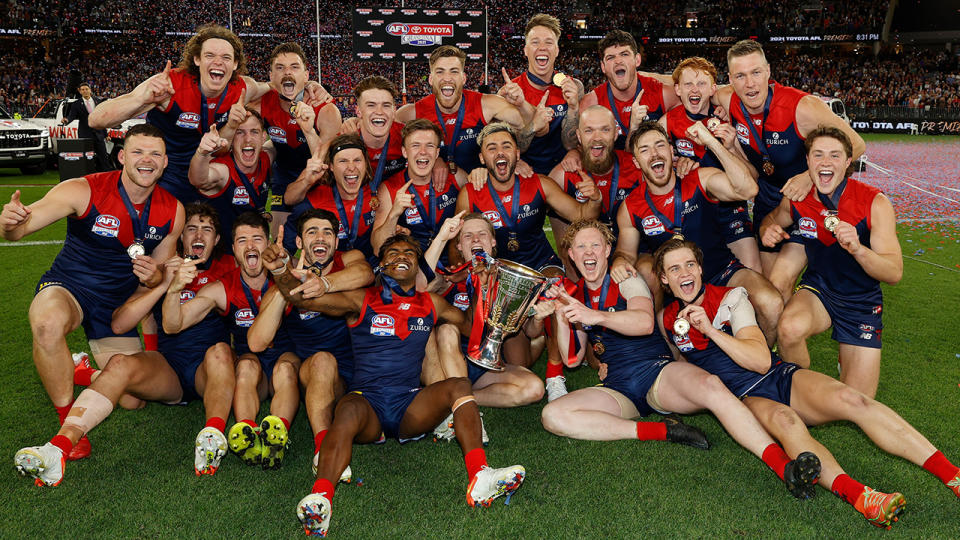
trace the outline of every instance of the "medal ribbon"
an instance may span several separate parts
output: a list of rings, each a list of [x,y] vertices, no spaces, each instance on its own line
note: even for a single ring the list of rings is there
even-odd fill
[[[617,207],[615,204],[617,201],[620,170],[619,159],[615,153],[614,156],[614,162],[608,199],[607,219],[608,223],[614,223],[615,221]]]
[[[679,177],[676,177],[675,184],[673,201],[674,209],[674,221],[670,220],[662,213],[657,209],[651,197],[648,189],[644,189],[644,196],[647,203],[656,217],[661,220],[668,229],[675,234],[682,234],[682,218],[681,181]]]
[[[480,277],[472,273],[468,277],[468,293],[471,297],[474,304],[474,312],[470,337],[468,343],[468,355],[475,358],[479,356],[481,339],[486,318],[489,313],[489,307],[496,295],[498,284],[498,280],[489,280],[490,286],[485,292]],[[490,271],[496,271],[494,268]]]
[[[426,206],[414,185],[410,184],[407,191],[413,195],[414,202],[419,212],[422,217],[429,217],[429,227],[432,237],[436,236],[437,220],[436,221],[437,207],[437,202],[436,193],[431,181],[428,185],[428,189],[429,211]],[[406,182],[410,181],[408,171],[404,170],[404,178]]]
[[[245,281],[241,277],[240,281],[245,296],[248,302],[248,306],[256,318],[259,312],[259,303],[255,301],[251,290]],[[267,291],[271,282],[267,278],[260,290],[260,300],[262,301],[263,296]]]
[[[752,118],[746,108],[742,100],[738,103],[750,131],[751,136],[757,143],[758,150],[762,156],[764,162],[772,162],[769,155],[769,150],[764,140],[758,132]],[[770,84],[767,98],[764,105],[761,127],[761,132],[763,131],[769,112],[773,96],[774,90]]]
[[[694,122],[707,119],[714,115],[715,108],[712,104],[708,106],[708,111],[706,114],[690,113],[689,111],[685,111],[688,118],[694,121]]]
[[[527,70],[526,75],[530,82],[542,86],[546,86],[548,87],[552,85],[552,81],[549,82],[545,81],[532,73],[531,71]]]
[[[826,196],[818,191],[815,192],[822,204],[829,210],[838,211],[839,202],[843,192],[847,184],[847,180],[845,177],[830,196]]]
[[[344,250],[349,249],[354,249],[356,240],[358,236],[360,216],[363,212],[363,203],[364,191],[362,187],[354,202],[354,212],[352,221],[347,233],[347,246],[344,246]],[[336,207],[341,223],[341,224],[348,223],[345,207],[338,188],[335,185],[332,190]]]
[[[201,134],[205,133],[209,130],[207,101],[202,89],[202,86],[198,80],[198,86],[200,98],[200,125],[199,127]],[[215,117],[229,90],[229,82],[228,87],[224,89],[216,106],[213,110]],[[218,129],[221,127],[218,123]]]
[[[253,186],[248,177],[240,168],[232,152],[231,159],[233,160],[234,168],[239,178],[250,196],[250,203],[260,214],[265,212],[267,195],[265,188],[262,194]],[[258,160],[257,170],[254,173],[254,177],[257,177],[262,163]],[[266,185],[265,181],[262,187]]]
[[[390,142],[390,135],[388,131],[387,138],[381,150],[374,176],[371,182],[371,191],[376,192],[383,178]]]
[[[383,272],[383,268],[379,266],[375,271],[382,283],[381,292],[381,299],[386,304],[392,304],[393,300],[393,292],[403,297],[413,297],[416,293],[416,286],[412,287],[409,291],[404,290],[395,279]]]
[[[512,199],[512,215],[507,213],[506,209],[499,195],[492,185],[492,182],[488,180],[486,184],[492,200],[506,227],[510,232],[516,235],[517,222],[515,221],[514,217],[519,214],[519,187],[520,179],[515,174]]]
[[[121,180],[118,180],[118,190],[127,212],[130,218],[134,235],[134,244],[143,244],[144,234],[148,224],[153,192],[149,195],[142,212],[138,214],[125,189]]]
[[[598,305],[595,309],[592,302],[592,296],[588,287],[585,287],[585,304],[589,309],[601,310],[605,309],[605,305],[610,283],[610,276],[608,272],[604,278],[600,292]]]
[[[461,101],[447,152],[447,157],[449,162],[455,161],[454,158],[465,113],[466,96],[461,95]],[[446,130],[444,118],[435,97],[435,113],[440,127],[446,138]]]
[[[613,95],[612,88],[609,82],[607,82],[607,91],[608,101],[616,121],[620,128],[624,137],[628,136],[629,130],[629,123],[625,125],[619,114],[619,108]],[[631,102],[632,103],[636,98],[642,89],[642,86],[638,77],[636,90]]]

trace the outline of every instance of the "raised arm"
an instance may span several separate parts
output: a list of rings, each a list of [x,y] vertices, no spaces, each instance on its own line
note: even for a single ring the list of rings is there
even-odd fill
[[[281,324],[287,304],[283,296],[279,291],[276,285],[272,285],[264,295],[258,313],[248,331],[247,336],[247,342],[251,352],[258,353],[268,348]]]
[[[88,124],[91,129],[105,129],[119,124],[126,120],[136,117],[155,107],[164,107],[174,95],[175,91],[170,78],[171,62],[168,60],[163,70],[144,81],[131,92],[106,101],[97,105],[88,118]]]
[[[190,183],[199,191],[205,195],[210,195],[220,192],[229,180],[229,171],[225,165],[211,163],[215,155],[223,149],[229,148],[230,142],[225,138],[221,136],[215,125],[201,138],[200,143],[189,165],[188,176]]]
[[[20,201],[21,193],[18,189],[11,195],[10,202],[4,205],[0,218],[4,239],[12,241],[18,240],[49,225],[58,220],[71,215],[79,215],[86,211],[91,195],[90,188],[85,178],[77,178],[60,183],[48,191],[40,200],[26,206]]]

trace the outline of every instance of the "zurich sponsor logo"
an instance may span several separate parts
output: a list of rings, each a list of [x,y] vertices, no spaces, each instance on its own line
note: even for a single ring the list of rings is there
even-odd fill
[[[246,308],[236,310],[234,317],[236,326],[244,328],[249,328],[253,324],[255,317],[251,309]]]
[[[817,224],[812,218],[804,217],[798,221],[798,231],[801,236],[805,238],[813,239],[817,238]]]
[[[666,232],[665,228],[661,221],[655,216],[646,216],[642,221],[643,233],[649,236],[662,234]]]
[[[179,116],[175,124],[179,127],[187,129],[196,129],[199,127],[200,117],[198,113],[188,112],[182,112]]]
[[[92,227],[92,232],[100,236],[116,238],[118,234],[120,222],[118,218],[114,216],[105,214],[102,214],[97,217],[93,226]]]
[[[433,327],[429,324],[424,324],[425,320],[424,318],[420,318],[414,319],[412,318],[408,320],[408,330],[412,332],[416,331],[427,332],[431,332]]]
[[[768,146],[779,145],[784,145],[789,144],[789,139],[780,139],[780,135],[778,132],[774,132],[771,136],[773,138],[766,138],[766,142]]]
[[[371,335],[388,337],[395,335],[395,322],[393,317],[389,315],[384,315],[380,314],[373,317],[370,330]]]

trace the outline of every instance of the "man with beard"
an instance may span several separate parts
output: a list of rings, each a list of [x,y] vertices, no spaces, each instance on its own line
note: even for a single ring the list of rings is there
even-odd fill
[[[177,333],[200,322],[214,309],[224,318],[234,346],[223,340],[207,350],[205,358],[208,379],[204,398],[206,423],[197,438],[198,464],[201,449],[205,456],[219,456],[226,445],[248,465],[260,464],[265,468],[279,467],[287,444],[287,430],[299,404],[297,373],[300,362],[290,350],[288,337],[284,334],[277,337],[270,348],[258,354],[251,351],[247,341],[247,332],[259,311],[263,295],[269,287],[268,275],[264,270],[261,254],[268,244],[269,226],[261,214],[249,211],[238,216],[234,223],[233,238],[233,252],[238,266],[217,281],[207,284],[196,293],[195,297],[181,305],[179,292],[196,278],[196,264],[183,263],[169,286],[163,307],[163,330],[168,333]],[[273,395],[270,414],[258,425],[254,422],[261,400],[269,394]],[[202,474],[214,474],[219,458],[211,459],[196,469]],[[224,431],[231,404],[237,421],[224,439]]]
[[[556,337],[565,342],[572,323],[601,362],[601,385],[578,390],[548,404],[542,411],[542,422],[547,430],[558,435],[587,440],[666,440],[708,450],[709,444],[701,431],[674,420],[659,422],[631,420],[657,411],[689,414],[708,408],[738,443],[759,458],[776,473],[795,497],[810,498],[821,467],[815,454],[806,452],[791,460],[784,451],[764,430],[751,413],[716,377],[686,362],[673,361],[667,345],[655,331],[656,325],[651,294],[642,279],[633,276],[617,284],[606,270],[614,236],[606,226],[595,221],[581,221],[571,224],[563,243],[569,247],[570,255],[582,277],[573,296],[558,288],[559,299],[554,303],[562,331]]]
[[[297,230],[297,221],[302,214],[312,208],[322,208],[335,213],[339,219],[338,250],[346,251],[358,248],[372,265],[376,261],[370,240],[376,213],[380,202],[371,189],[370,183],[372,174],[362,137],[355,135],[340,135],[334,138],[324,159],[311,158],[297,182],[316,184],[306,195],[305,199],[294,207],[286,223],[286,230]],[[284,246],[290,254],[296,253],[295,237],[291,236],[284,240]]]
[[[74,373],[80,384],[89,387],[81,392],[56,436],[45,446],[22,448],[14,459],[21,474],[34,476],[38,485],[57,486],[64,473],[63,454],[70,454],[63,449],[77,444],[79,440],[107,418],[122,398],[130,405],[140,407],[147,401],[177,403],[190,401],[203,394],[205,378],[201,365],[206,349],[225,337],[225,330],[219,317],[211,316],[185,333],[170,335],[160,333],[159,350],[115,355],[104,369],[80,368]],[[152,310],[159,310],[163,296],[184,257],[196,257],[195,263],[201,270],[194,281],[182,291],[183,302],[190,298],[207,280],[216,279],[235,266],[231,257],[212,258],[217,241],[219,224],[213,207],[200,203],[189,203],[185,209],[185,223],[179,244],[179,257],[170,258],[165,265],[165,280],[159,285],[149,289],[141,289],[113,313],[112,328],[119,333],[132,329]]]
[[[662,290],[652,270],[652,254],[662,243],[679,234],[703,247],[705,251],[705,271],[711,284],[745,287],[758,310],[762,328],[771,346],[776,342],[776,323],[784,306],[779,294],[762,275],[743,266],[727,248],[719,218],[719,201],[745,200],[755,195],[757,188],[745,161],[736,158],[699,120],[687,129],[687,136],[710,149],[718,158],[723,168],[699,167],[680,179],[673,164],[673,149],[662,126],[655,122],[644,122],[631,136],[630,143],[634,158],[642,171],[645,182],[629,195],[618,212],[619,238],[611,274],[618,282],[640,271],[654,295],[655,305],[659,306]]]
[[[371,238],[372,247],[376,250],[402,225],[418,242],[422,250],[426,249],[436,237],[443,221],[454,215],[460,186],[454,176],[447,171],[447,179],[442,190],[436,190],[432,180],[434,167],[439,158],[439,151],[443,133],[435,124],[426,119],[420,118],[407,123],[401,131],[403,157],[406,161],[406,169],[394,175],[381,185],[378,192],[378,199],[380,203]],[[446,263],[447,257],[445,252],[441,258]]]
[[[313,466],[315,473],[321,444],[331,424],[334,404],[351,384],[353,369],[353,353],[348,329],[344,319],[290,306],[275,284],[269,288],[263,298],[260,311],[249,330],[247,337],[251,352],[258,353],[267,349],[279,331],[288,335],[292,344],[293,351],[302,362],[299,371],[299,379],[304,391],[304,400],[315,443]],[[312,209],[303,213],[298,220],[297,245],[302,254],[297,270],[304,284],[292,290],[293,295],[302,292],[306,298],[314,298],[338,291],[352,290],[369,285],[374,279],[373,273],[360,251],[337,252],[339,221],[333,213],[322,209]],[[276,240],[277,249],[282,249],[284,231],[282,226]],[[341,480],[349,481],[352,475],[347,467]]]
[[[567,220],[594,219],[600,214],[601,195],[590,178],[584,178],[578,187],[584,199],[582,203],[567,194],[548,178],[540,175],[521,177],[515,173],[519,151],[514,133],[508,125],[497,122],[485,127],[477,140],[481,150],[481,161],[487,169],[488,181],[479,189],[472,185],[465,185],[458,196],[457,211],[482,212],[495,227],[497,244],[503,258],[525,265],[550,277],[562,277],[565,269],[542,231],[547,209],[552,209]],[[559,353],[553,340],[547,340],[548,364],[546,374],[546,387],[549,399],[555,399],[566,392]],[[531,355],[529,339],[522,333],[504,342],[505,356],[525,367],[529,367],[536,358]]]
[[[511,80],[506,70],[502,69],[505,83],[497,93],[527,117],[531,117],[538,112],[538,105],[547,95],[541,114],[549,114],[548,125],[535,133],[528,147],[522,154],[522,158],[537,174],[548,174],[564,157],[568,149],[575,148],[577,143],[575,135],[579,111],[579,102],[584,92],[583,85],[579,80],[555,71],[555,63],[559,53],[559,41],[561,34],[560,20],[553,16],[541,13],[533,16],[527,23],[524,36],[525,40],[524,51],[528,63],[527,71]]]
[[[119,157],[123,170],[95,174],[62,182],[48,191],[39,201],[26,206],[20,201],[20,190],[15,191],[0,215],[3,237],[13,242],[68,217],[65,243],[49,270],[41,277],[29,310],[29,317],[33,338],[33,354],[38,374],[62,424],[73,404],[74,366],[66,341],[67,335],[82,324],[97,364],[103,369],[114,354],[133,354],[142,351],[139,337],[134,329],[116,334],[111,327],[112,313],[136,291],[138,286],[153,287],[163,280],[163,271],[158,261],[165,261],[173,255],[184,223],[183,207],[171,194],[157,186],[167,161],[162,133],[153,126],[139,124],[128,131]],[[74,445],[65,445],[60,448],[69,459],[80,459],[90,454],[90,441],[84,436]]]
[[[598,44],[601,69],[607,80],[581,99],[580,110],[598,104],[612,111],[617,123],[618,133],[615,148],[624,151],[629,134],[646,119],[657,120],[668,110],[680,103],[673,91],[660,80],[651,75],[638,73],[641,59],[635,40],[630,34],[621,30],[610,30]]]
[[[671,137],[678,156],[696,161],[700,166],[722,168],[719,159],[703,145],[692,142],[687,136],[686,131],[694,122],[702,121],[733,155],[745,161],[736,145],[736,132],[730,123],[721,123],[717,116],[724,116],[722,109],[718,112],[710,100],[717,90],[716,83],[717,72],[713,64],[702,57],[690,57],[679,63],[672,75],[674,89],[682,105],[669,110],[659,121]],[[745,266],[758,272],[762,272],[758,247],[746,200],[720,203],[720,217],[727,246]],[[750,166],[755,180],[757,176],[756,171]]]
[[[273,145],[265,145],[267,135],[262,117],[254,109],[248,109],[246,118],[237,126],[232,143],[220,137],[217,128],[213,127],[204,135],[191,162],[189,172],[190,182],[217,211],[224,229],[232,231],[233,220],[242,213],[252,209],[265,215],[268,195],[267,186],[271,165],[277,153]],[[232,238],[223,234],[220,245],[229,253],[232,246]],[[309,112],[304,115],[302,122],[312,131],[312,111],[305,107]],[[230,153],[218,157],[214,157],[222,148],[230,148]]]
[[[846,122],[834,114],[821,99],[793,88],[780,85],[771,80],[771,69],[760,44],[752,40],[742,40],[726,51],[730,85],[718,90],[713,100],[727,112],[736,130],[740,149],[759,174],[759,192],[755,200],[754,223],[760,223],[766,215],[776,207],[784,196],[795,201],[803,200],[812,187],[806,168],[804,139],[820,125],[836,127],[844,132],[852,143],[852,159],[857,160],[866,148],[863,140]],[[790,298],[797,278],[805,263],[801,246],[788,242],[779,244],[779,255],[776,248],[761,246],[761,261],[764,273],[781,293],[785,302]]]
[[[397,111],[396,120],[407,123],[415,118],[426,118],[438,125],[444,132],[443,151],[442,155],[450,165],[451,173],[463,170],[465,174],[481,166],[478,156],[480,152],[477,139],[483,127],[494,121],[505,122],[518,131],[531,121],[501,96],[484,94],[464,88],[466,81],[466,55],[460,48],[444,44],[432,52],[429,61],[431,94],[413,104],[406,104]],[[525,131],[529,142],[532,132]]]
[[[372,168],[371,189],[373,193],[377,193],[381,183],[404,169],[407,160],[402,153],[403,138],[401,134],[404,124],[395,121],[397,90],[393,83],[381,76],[370,76],[360,81],[354,90],[357,117],[344,122],[341,129],[341,134],[359,134],[366,148],[367,155]],[[286,204],[293,205],[302,201],[305,194],[313,185],[310,181],[315,178],[301,176],[298,182],[292,184],[285,197]],[[442,166],[444,175],[448,171]],[[327,151],[325,146],[321,153]]]
[[[677,300],[666,306],[661,313],[661,324],[664,334],[689,361],[718,376],[731,391],[740,398],[773,436],[780,440],[790,455],[813,449],[823,462],[821,485],[851,505],[874,525],[889,529],[903,508],[905,498],[899,493],[883,493],[867,487],[848,476],[827,449],[811,437],[805,425],[818,425],[840,420],[855,422],[878,447],[922,467],[936,476],[956,495],[960,497],[960,470],[915,429],[891,409],[834,379],[783,361],[768,348],[756,323],[752,306],[743,290],[703,285],[700,250],[691,242],[673,239],[661,246],[656,255],[656,271],[662,283],[670,288]]]
[[[89,125],[94,129],[104,129],[146,113],[148,122],[161,130],[168,148],[169,163],[159,184],[183,202],[195,201],[199,196],[189,183],[188,176],[189,163],[203,135],[215,124],[226,140],[231,140],[233,133],[224,129],[232,106],[236,103],[245,105],[260,98],[270,90],[270,84],[257,82],[246,76],[246,60],[240,40],[232,31],[217,25],[207,25],[199,28],[197,33],[186,42],[178,68],[172,69],[169,60],[163,70],[144,81],[131,92],[99,104],[89,118]],[[329,100],[329,96],[318,83],[314,82],[307,85],[308,101],[318,103]]]
[[[843,130],[824,126],[809,133],[805,143],[807,150],[807,174],[813,186],[802,202],[785,199],[765,217],[760,229],[761,239],[769,247],[789,236],[783,231],[796,223],[795,236],[805,248],[808,266],[797,291],[790,299],[779,322],[781,352],[786,360],[809,368],[810,358],[806,345],[807,338],[833,327],[832,338],[839,342],[840,380],[872,398],[876,393],[880,371],[883,298],[880,283],[896,284],[904,274],[901,250],[896,234],[896,217],[890,200],[877,189],[850,178],[853,150],[852,143]]]
[[[602,195],[601,208],[599,220],[612,228],[614,237],[618,236],[616,225],[616,216],[622,202],[627,196],[641,181],[641,173],[634,163],[633,156],[628,152],[614,149],[614,143],[617,136],[616,122],[610,110],[598,105],[593,105],[583,110],[576,133],[579,143],[580,161],[584,170],[573,172],[566,172],[560,165],[554,168],[550,176],[570,195],[580,201],[584,198],[578,187],[583,180],[583,174],[590,178]],[[551,226],[556,240],[564,237],[568,223],[560,218],[551,216]],[[568,265],[567,250],[561,248],[559,254],[564,263],[569,279],[576,280],[576,274],[572,265]]]
[[[452,410],[459,427],[457,436],[462,450],[470,481],[467,491],[467,504],[489,506],[493,499],[517,490],[525,475],[524,467],[518,465],[501,469],[487,468],[485,453],[481,445],[480,415],[468,378],[450,378],[421,388],[419,384],[421,364],[429,334],[436,324],[443,322],[454,324],[464,333],[470,332],[462,313],[435,294],[415,291],[420,252],[416,241],[405,235],[397,235],[387,240],[378,253],[383,269],[377,285],[364,289],[328,294],[309,300],[290,293],[300,284],[280,250],[271,250],[265,258],[270,266],[283,271],[275,277],[281,290],[297,307],[347,319],[354,351],[354,375],[350,393],[340,399],[335,410],[333,424],[321,449],[317,480],[311,492],[298,503],[298,515],[308,535],[325,535],[329,527],[334,484],[351,459],[353,442],[372,443],[387,436],[402,439],[417,438],[434,427]]]

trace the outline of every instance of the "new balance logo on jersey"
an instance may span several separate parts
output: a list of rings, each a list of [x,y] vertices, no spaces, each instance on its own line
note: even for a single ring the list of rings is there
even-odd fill
[[[92,227],[92,232],[100,236],[116,238],[118,234],[120,223],[119,219],[111,215],[102,214],[97,217],[93,226]]]
[[[395,323],[394,318],[388,315],[375,315],[372,320],[370,330],[371,335],[386,337],[393,336],[395,335]]]

